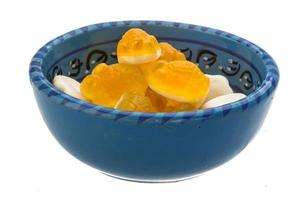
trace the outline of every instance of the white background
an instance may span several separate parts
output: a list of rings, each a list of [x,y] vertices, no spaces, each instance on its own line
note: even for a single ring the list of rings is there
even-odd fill
[[[108,0],[70,2],[56,1],[15,1],[1,1],[0,10],[1,19],[0,46],[1,72],[0,85],[1,102],[0,117],[0,200],[15,199],[142,199],[242,199],[300,199],[300,167],[299,160],[300,156],[299,105],[299,68],[300,47],[299,38],[299,8],[295,1],[218,1],[162,1],[136,1],[124,0],[119,2]],[[280,68],[281,78],[275,99],[263,126],[256,137],[243,152],[229,162],[194,179],[176,183],[164,184],[145,184],[122,181],[105,176],[77,160],[66,152],[54,139],[43,122],[34,99],[28,76],[28,66],[31,58],[39,47],[55,37],[76,28],[99,22],[130,19],[151,19],[175,21],[198,24],[224,30],[241,36],[261,46],[273,56]]]

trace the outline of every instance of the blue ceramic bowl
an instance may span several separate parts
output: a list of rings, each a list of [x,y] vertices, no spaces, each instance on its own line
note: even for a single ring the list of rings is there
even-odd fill
[[[275,63],[268,53],[259,47],[248,41],[232,34],[222,31],[196,25],[161,21],[122,21],[96,24],[71,31],[49,42],[38,51],[33,58],[30,65],[30,79],[36,100],[43,118],[53,135],[66,150],[83,162],[98,169],[103,173],[128,180],[153,182],[174,181],[192,177],[222,164],[236,155],[249,143],[261,126],[269,108],[279,79],[279,73]],[[169,42],[182,51],[190,61],[198,63],[202,71],[209,74],[220,74],[226,76],[234,90],[248,95],[246,99],[215,108],[188,112],[158,113],[128,112],[95,105],[74,98],[65,94],[54,88],[51,82],[56,73],[69,76],[79,81],[90,72],[100,62],[114,63],[117,61],[115,52],[117,43],[124,32],[133,27],[139,27],[154,35],[161,41]]]

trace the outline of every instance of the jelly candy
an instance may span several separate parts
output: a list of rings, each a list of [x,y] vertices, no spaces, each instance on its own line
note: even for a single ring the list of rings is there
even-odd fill
[[[53,81],[53,85],[60,90],[65,93],[69,95],[79,99],[83,99],[83,98],[80,92],[80,83],[73,79],[69,77],[61,75],[58,75],[54,77]]]
[[[149,87],[146,91],[146,96],[151,100],[152,104],[157,110],[157,111],[162,112],[164,112],[166,108],[167,100],[166,98],[158,94],[151,89]]]
[[[210,80],[210,87],[209,92],[205,101],[207,101],[216,97],[224,95],[233,93],[233,91],[230,86],[228,80],[224,76],[220,75],[210,75],[206,74],[206,75]]]
[[[145,96],[133,91],[134,92],[128,92],[123,94],[118,101],[114,107],[116,109],[126,110],[131,111],[150,112],[154,112],[156,111],[151,102],[149,98],[150,97]]]
[[[146,97],[147,95],[150,99],[154,107],[160,112],[169,112],[184,111],[195,110],[197,109],[196,105],[191,104],[187,103],[178,102],[167,98],[158,94],[149,88],[148,88],[146,92]]]
[[[242,99],[246,97],[247,96],[241,93],[231,93],[233,94],[222,95],[224,96],[219,96],[208,101],[203,104],[201,108],[204,109],[215,107],[223,105],[237,101]]]
[[[109,107],[113,107],[123,94],[127,92],[135,91],[140,94],[144,95],[147,88],[147,83],[145,79],[141,70],[136,66],[131,66],[118,64],[114,64],[109,66],[105,64],[98,64],[91,74],[85,77],[81,83],[81,92],[84,98],[85,98],[92,103]]]
[[[161,50],[161,57],[160,55],[159,60],[171,61],[178,60],[186,60],[185,55],[181,52],[173,47],[173,46],[166,42],[163,42],[159,43]]]
[[[209,89],[209,80],[194,63],[187,61],[171,61],[148,71],[146,77],[149,86],[152,90],[161,95],[168,98],[179,102],[190,103],[194,103],[200,105],[205,99],[208,93]]]
[[[122,110],[148,112],[169,112],[188,111],[213,107],[226,104],[247,97],[243,94],[239,93],[233,93],[228,81],[224,76],[218,75],[207,75],[203,74],[196,64],[186,60],[185,55],[170,44],[166,42],[159,43],[155,37],[140,29],[136,28],[132,28],[123,35],[117,46],[117,53],[118,63],[110,65],[103,63],[98,65],[93,69],[92,73],[86,76],[80,84],[74,80],[63,76],[56,76],[52,83],[59,89],[72,96],[83,99],[95,104]]]
[[[119,42],[117,46],[117,53],[118,61],[119,63],[132,64],[142,64],[150,62],[157,60],[160,56],[161,54],[161,50],[158,42],[154,36],[150,35],[144,31],[140,29],[136,28],[132,28],[125,33]]]

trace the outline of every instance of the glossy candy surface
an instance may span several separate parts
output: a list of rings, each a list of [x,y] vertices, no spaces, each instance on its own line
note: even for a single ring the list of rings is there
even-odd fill
[[[117,49],[118,61],[119,63],[134,64],[141,64],[150,62],[156,60],[160,57],[161,53],[161,50],[158,42],[154,36],[147,33],[141,29],[137,28],[133,28],[129,30],[122,36],[122,37],[118,44]]]
[[[122,64],[112,64],[114,65],[99,64],[93,71],[90,75],[86,76],[81,83],[81,92],[84,98],[91,102],[95,104],[101,105],[109,107],[114,107],[117,102],[123,94],[129,92],[134,91],[140,94],[144,94],[148,86],[142,72],[138,67],[134,66],[130,66]]]
[[[186,60],[185,55],[181,52],[175,48],[170,44],[166,42],[161,42],[159,43],[161,50],[161,57],[160,55],[159,60],[171,61],[178,60]]]
[[[149,72],[146,78],[151,89],[161,95],[170,99],[181,102],[201,104],[205,99],[208,93],[209,89],[209,80],[194,63],[187,61],[171,61],[159,67],[155,68]]]

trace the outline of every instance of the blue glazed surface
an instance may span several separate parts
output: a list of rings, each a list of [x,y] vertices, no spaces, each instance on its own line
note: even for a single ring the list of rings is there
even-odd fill
[[[193,176],[222,164],[233,157],[245,147],[258,131],[267,113],[279,79],[279,73],[275,62],[264,50],[250,42],[237,36],[222,31],[200,26],[172,22],[154,21],[124,21],[96,24],[74,30],[51,41],[39,50],[33,58],[30,65],[30,79],[36,99],[43,117],[51,132],[64,148],[80,160],[106,173],[127,179],[144,181],[154,181],[175,180]],[[241,101],[210,109],[188,112],[166,113],[149,113],[121,111],[94,105],[74,98],[62,93],[51,85],[51,81],[56,74],[63,74],[79,80],[89,73],[98,62],[116,63],[115,52],[117,42],[123,33],[131,27],[139,27],[156,36],[161,41],[167,41],[183,51],[188,59],[199,64],[204,73],[213,74],[220,74],[226,76],[234,90],[245,93],[249,96]]]

